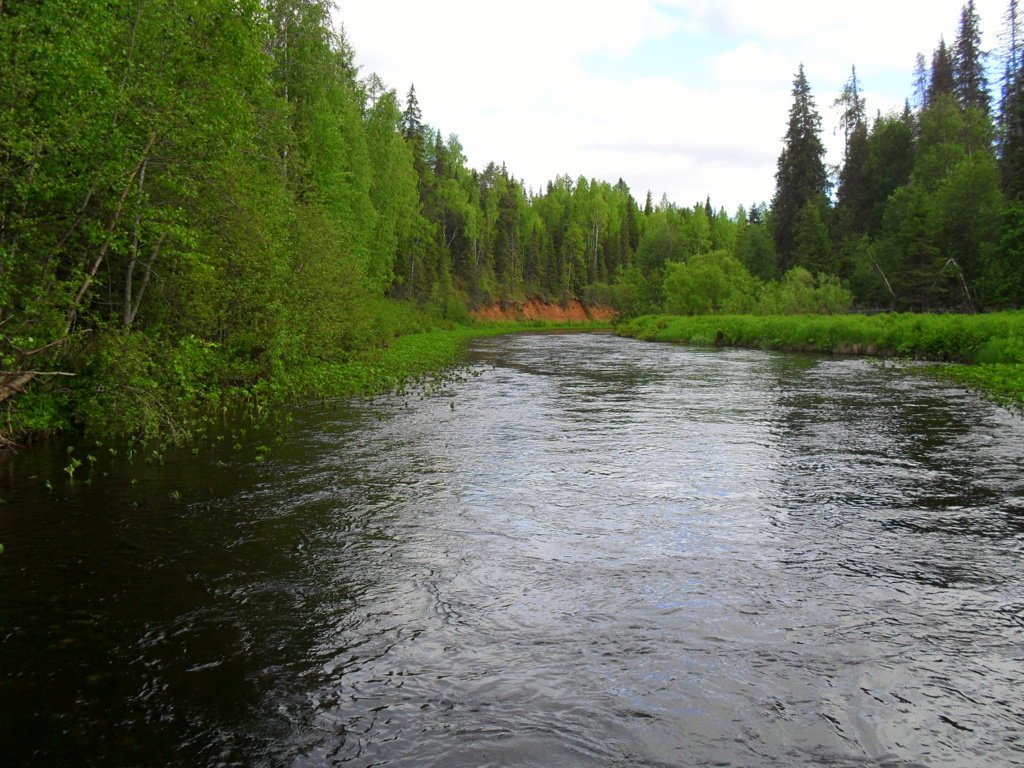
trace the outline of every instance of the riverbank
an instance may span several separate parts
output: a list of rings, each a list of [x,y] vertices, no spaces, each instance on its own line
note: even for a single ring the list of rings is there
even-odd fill
[[[538,321],[474,322],[435,327],[426,321],[383,336],[377,344],[326,358],[312,353],[290,363],[250,364],[229,359],[219,347],[190,337],[171,343],[140,334],[112,335],[98,343],[85,367],[60,387],[37,386],[5,403],[4,419],[0,420],[0,447],[16,447],[54,434],[81,432],[94,436],[148,440],[165,444],[183,444],[203,434],[209,420],[231,413],[261,419],[283,405],[318,399],[371,396],[416,385],[441,375],[461,360],[467,344],[473,338],[539,330],[568,330],[610,328],[609,324],[592,320],[552,322]]]
[[[471,319],[480,322],[530,322],[539,321],[557,323],[611,323],[617,315],[616,311],[608,307],[593,305],[586,305],[575,299],[563,304],[544,302],[534,297],[524,302],[503,302],[490,304],[470,311]]]
[[[713,346],[734,346],[787,351],[913,359],[954,365],[925,367],[924,371],[981,391],[1002,402],[1024,407],[1024,312],[1005,312],[977,315],[942,315],[920,314],[755,316],[742,315],[694,316],[649,315],[632,319],[619,325],[616,332],[622,336],[646,340]]]

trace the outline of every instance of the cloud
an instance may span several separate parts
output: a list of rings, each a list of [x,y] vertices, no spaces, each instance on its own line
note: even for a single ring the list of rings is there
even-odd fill
[[[768,51],[797,57],[809,65],[813,59],[825,66],[819,76],[828,76],[831,71],[840,77],[854,63],[866,73],[892,68],[907,69],[908,73],[917,52],[931,53],[943,33],[948,43],[953,40],[964,0],[862,0],[853,6],[847,3],[824,3],[819,0],[779,0],[769,3],[758,0],[663,0],[659,5],[682,15],[689,29],[728,38],[759,41]],[[1006,7],[1006,0],[976,0],[976,8],[986,29],[996,31]]]
[[[736,47],[709,58],[707,62],[718,84],[745,83],[752,86],[768,87],[777,86],[792,79],[794,69],[792,58],[779,51],[770,49],[759,42],[750,40],[741,43]]]

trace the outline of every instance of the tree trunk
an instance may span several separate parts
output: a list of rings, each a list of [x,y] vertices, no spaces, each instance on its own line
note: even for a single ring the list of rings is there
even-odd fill
[[[78,310],[84,297],[91,286],[100,267],[105,260],[109,250],[111,237],[119,222],[128,195],[135,178],[144,167],[149,153],[156,141],[156,132],[152,132],[139,160],[129,175],[110,221],[107,227],[107,234],[98,254],[74,298],[67,314],[64,333],[65,338],[70,333],[76,319]]]
[[[131,326],[134,322],[150,279],[153,265],[167,237],[165,232],[152,251],[146,264],[141,284],[137,294],[132,299],[131,290],[132,272],[134,268],[134,261],[130,267],[126,279],[126,301],[124,319],[124,326]]]

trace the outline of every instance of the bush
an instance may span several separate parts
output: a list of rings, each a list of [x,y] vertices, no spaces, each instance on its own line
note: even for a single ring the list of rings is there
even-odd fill
[[[796,267],[785,274],[780,282],[766,283],[759,294],[757,310],[759,314],[771,315],[818,314],[836,314],[848,311],[852,305],[852,294],[840,285],[838,279],[831,275],[819,274],[816,278],[804,268]]]
[[[739,261],[726,250],[695,255],[686,262],[667,264],[665,271],[664,290],[666,311],[675,314],[692,314],[744,313],[753,309],[758,282]]]

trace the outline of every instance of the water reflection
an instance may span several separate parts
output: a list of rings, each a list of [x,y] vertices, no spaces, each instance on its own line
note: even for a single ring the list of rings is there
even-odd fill
[[[643,344],[603,335],[509,337],[480,341],[473,352],[479,376],[452,384],[437,398],[382,399],[356,409],[300,411],[284,443],[262,464],[229,447],[201,456],[173,455],[162,466],[109,460],[86,484],[61,482],[61,456],[27,455],[3,489],[0,624],[5,664],[0,686],[0,736],[14,764],[388,766],[860,765],[1008,765],[1022,760],[1021,642],[1023,635],[1021,420],[970,395],[856,361]]]

